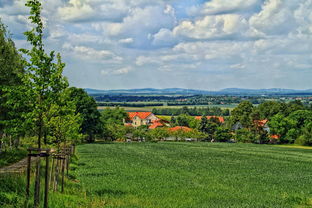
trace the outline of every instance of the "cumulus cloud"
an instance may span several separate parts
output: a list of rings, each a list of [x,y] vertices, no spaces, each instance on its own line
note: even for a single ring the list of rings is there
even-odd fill
[[[237,35],[245,31],[247,27],[247,22],[244,18],[239,15],[233,14],[229,14],[227,15],[207,16],[202,19],[198,20],[194,22],[190,21],[185,21],[181,22],[178,26],[173,29],[173,34],[176,36],[182,36],[197,39],[205,39],[222,38],[228,36]]]
[[[221,0],[223,1],[217,0],[211,0],[213,1],[206,2],[202,8],[198,9],[192,11],[194,12],[200,10],[199,12],[206,15],[220,14],[233,13],[244,11],[247,11],[258,5],[263,1],[261,0]]]
[[[43,1],[43,9],[42,13],[45,24],[45,45],[47,49],[59,51],[63,55],[69,69],[66,74],[73,85],[86,87],[107,88],[120,88],[124,86],[128,88],[147,87],[189,87],[206,88],[210,86],[233,87],[250,87],[256,82],[264,84],[258,87],[283,87],[286,79],[289,87],[298,87],[305,88],[310,86],[309,74],[312,76],[312,54],[311,50],[312,40],[312,0],[213,0],[209,1],[195,0],[159,0],[155,1],[143,0],[55,0],[51,1]],[[18,47],[25,47],[25,37],[21,34],[31,28],[28,19],[29,8],[24,6],[25,0],[0,0],[0,18],[9,28]],[[215,79],[215,82],[207,82],[207,77],[211,80]]]
[[[82,59],[97,62],[105,62],[109,61],[110,62],[114,62],[118,63],[122,61],[123,59],[112,52],[111,51],[103,50],[96,50],[96,49],[84,46],[73,46],[67,43],[66,42],[63,46],[63,50],[64,48],[68,53],[72,54],[76,57],[80,59]]]

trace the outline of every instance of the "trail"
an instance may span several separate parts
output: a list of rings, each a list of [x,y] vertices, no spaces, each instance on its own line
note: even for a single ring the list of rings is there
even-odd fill
[[[23,173],[27,168],[27,157],[15,163],[8,166],[7,166],[0,168],[0,174],[17,173]],[[32,157],[31,159],[31,163],[32,165],[35,164],[36,161],[38,161],[39,157]]]

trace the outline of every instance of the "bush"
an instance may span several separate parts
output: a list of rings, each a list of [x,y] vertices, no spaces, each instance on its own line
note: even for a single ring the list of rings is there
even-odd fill
[[[236,131],[235,138],[237,142],[247,143],[251,143],[255,141],[254,135],[247,129],[240,129]]]
[[[298,145],[305,145],[306,142],[304,136],[300,136],[300,137],[296,139],[294,143]]]

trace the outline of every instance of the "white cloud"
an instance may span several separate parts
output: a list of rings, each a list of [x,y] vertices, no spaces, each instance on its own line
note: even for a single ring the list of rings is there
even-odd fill
[[[194,39],[216,39],[231,38],[237,36],[245,37],[248,27],[247,20],[241,16],[236,14],[228,14],[224,15],[208,16],[202,18],[195,21],[187,20],[180,22],[171,32],[167,29],[161,29],[158,33],[154,35],[154,44],[165,44],[169,42],[174,42],[174,40],[181,39],[189,38]]]
[[[106,69],[101,70],[101,75],[105,76],[116,75],[125,75],[134,70],[133,69],[131,66],[129,66],[120,68],[114,70]]]
[[[55,0],[44,1],[42,14],[45,22],[45,45],[48,50],[56,50],[63,55],[69,69],[65,72],[72,84],[79,86],[103,88],[134,88],[141,86],[181,87],[186,86],[201,88],[212,86],[232,87],[236,85],[243,87],[252,86],[254,82],[263,83],[264,87],[289,85],[303,88],[310,85],[312,58],[311,46],[312,42],[312,0],[213,0],[204,2],[199,0],[159,0],[155,1],[143,0]],[[17,45],[21,47],[29,47],[25,43],[25,37],[21,34],[30,28],[27,18],[30,9],[24,6],[25,0],[0,0],[0,15],[3,22],[8,25]],[[207,83],[207,76],[217,81]],[[137,78],[142,81],[138,85]],[[285,85],[285,79],[289,80]]]
[[[230,12],[234,13],[238,11],[242,11],[247,10],[262,2],[262,0],[221,0],[223,1],[217,0],[211,0],[213,1],[206,2],[200,12],[203,14],[207,14],[212,15],[210,14],[226,13],[230,13]]]
[[[133,43],[134,42],[133,38],[124,38],[126,39],[121,39],[117,42],[125,44]]]
[[[73,46],[67,43],[66,42],[63,46],[63,50],[64,48],[68,53],[72,54],[76,57],[81,59],[96,62],[108,62],[106,61],[119,63],[123,60],[122,57],[120,57],[114,54],[113,52],[105,50],[97,50],[93,48],[82,46]]]
[[[59,14],[63,20],[72,21],[79,21],[85,19],[90,18],[95,12],[92,7],[88,3],[81,0],[70,0],[68,6],[64,7],[58,9]]]

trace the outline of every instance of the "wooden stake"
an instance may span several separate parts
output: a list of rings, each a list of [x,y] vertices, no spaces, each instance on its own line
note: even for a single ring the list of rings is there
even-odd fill
[[[64,176],[65,162],[65,156],[64,159],[62,161],[62,184],[61,191],[63,194],[64,190]]]
[[[28,154],[27,165],[27,174],[26,189],[26,198],[28,201],[30,194],[30,180],[31,164],[31,158],[30,154]]]
[[[49,184],[49,151],[47,151],[46,156],[46,164],[45,179],[45,191],[44,204],[44,208],[48,208],[48,200]]]
[[[36,172],[35,181],[35,190],[34,203],[34,207],[37,208],[39,207],[40,201],[40,164],[41,166],[40,161],[40,156],[39,159],[37,162]]]

